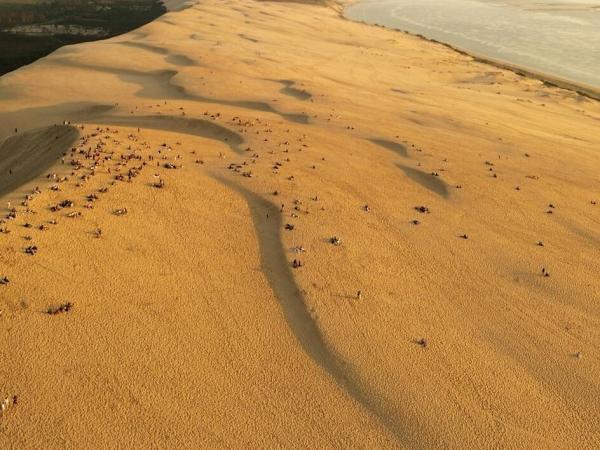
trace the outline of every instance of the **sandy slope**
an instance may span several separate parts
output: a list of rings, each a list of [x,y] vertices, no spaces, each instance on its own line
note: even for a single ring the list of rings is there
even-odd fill
[[[0,420],[0,448],[191,448],[206,447],[497,448],[597,448],[600,444],[600,316],[600,271],[599,104],[571,92],[548,87],[409,36],[342,20],[332,8],[297,3],[207,0],[185,11],[173,12],[135,32],[111,40],[69,47],[0,79],[0,189],[3,218],[14,207],[17,216],[0,227],[0,276],[10,281],[0,287],[0,393],[10,401]],[[75,204],[52,212],[65,199]],[[24,252],[28,246],[38,247],[35,256]],[[36,185],[41,193],[24,200]]]

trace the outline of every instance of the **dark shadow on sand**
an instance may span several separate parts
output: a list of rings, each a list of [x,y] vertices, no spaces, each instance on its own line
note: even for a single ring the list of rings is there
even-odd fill
[[[61,124],[66,121],[71,122],[77,122],[87,120],[109,112],[114,109],[114,105],[101,104],[88,102],[74,102],[70,103],[62,103],[46,106],[39,107],[25,108],[19,110],[0,113],[0,140],[13,136],[15,127],[21,132],[37,128],[47,127],[52,125]]]
[[[238,36],[244,39],[253,43],[257,43],[261,41],[246,35],[242,33],[241,32]]]
[[[221,176],[215,176],[216,180],[240,194],[248,204],[259,244],[261,268],[269,283],[272,290],[280,305],[287,324],[306,354],[335,380],[338,385],[371,414],[400,442],[403,435],[399,425],[394,419],[398,417],[398,412],[387,404],[381,395],[370,392],[366,386],[358,381],[349,362],[342,359],[327,343],[321,331],[308,311],[303,294],[297,285],[285,252],[281,233],[283,229],[282,217],[278,207],[236,183]]]
[[[388,150],[390,150],[398,154],[403,157],[408,157],[408,153],[406,148],[403,144],[396,142],[383,139],[373,138],[368,140],[373,143]]]
[[[145,116],[107,116],[95,118],[98,122],[106,125],[131,127],[160,130],[181,133],[210,139],[222,142],[229,146],[231,150],[239,154],[245,153],[240,147],[244,140],[240,135],[212,121],[200,119],[183,117],[160,115],[147,115]]]
[[[295,82],[291,80],[275,80],[284,86],[280,91],[282,94],[293,97],[299,100],[304,101],[308,100],[312,98],[312,94],[305,90],[294,87]]]
[[[448,198],[449,194],[448,184],[438,177],[424,172],[418,169],[408,166],[403,165],[398,163],[397,165],[409,178],[428,190],[444,198]]]
[[[67,125],[54,125],[51,126],[28,131],[7,138],[0,146],[0,197],[12,192],[28,182],[43,174],[56,163],[59,158],[73,146],[79,137],[79,131],[75,127]]]
[[[141,42],[131,41],[125,41],[118,44],[122,45],[137,48],[161,55],[165,57],[165,61],[171,64],[179,66],[190,66],[199,65],[196,62],[185,55],[173,53],[169,49],[145,43]]]
[[[250,110],[266,112],[275,114],[288,121],[303,124],[309,123],[309,117],[301,113],[284,113],[273,108],[269,103],[260,101],[231,100],[217,99],[190,93],[182,86],[174,84],[172,80],[179,72],[172,70],[162,70],[145,72],[131,69],[114,68],[95,65],[82,64],[69,60],[61,60],[60,64],[67,66],[82,68],[115,75],[123,81],[139,85],[140,89],[136,94],[139,98],[167,99],[174,100],[174,99],[198,101],[203,103],[237,107]]]

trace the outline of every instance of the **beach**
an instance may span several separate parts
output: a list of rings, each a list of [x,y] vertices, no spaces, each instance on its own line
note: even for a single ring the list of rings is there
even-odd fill
[[[600,444],[600,326],[600,231],[600,132],[600,103],[588,96],[498,67],[415,36],[347,20],[340,14],[345,1],[204,1],[173,10],[137,30],[110,39],[64,47],[30,65],[0,77],[0,391],[0,448],[597,448]]]

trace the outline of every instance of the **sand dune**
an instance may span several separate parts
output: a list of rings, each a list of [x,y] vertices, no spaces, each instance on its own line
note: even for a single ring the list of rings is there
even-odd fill
[[[76,128],[66,125],[54,126],[18,133],[18,129],[15,129],[15,136],[6,139],[0,147],[0,172],[3,176],[0,180],[0,195],[4,195],[15,190],[25,183],[42,175],[61,157],[63,153],[67,152],[77,139],[78,133]]]
[[[0,79],[0,312],[0,402],[7,399],[0,417],[0,448],[597,448],[600,444],[600,315],[599,102],[480,62],[441,45],[341,19],[339,2],[207,1],[171,13],[125,36],[64,48]]]

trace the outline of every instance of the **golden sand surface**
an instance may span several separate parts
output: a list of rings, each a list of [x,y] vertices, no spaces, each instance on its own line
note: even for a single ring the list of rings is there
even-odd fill
[[[70,46],[0,79],[0,396],[0,448],[599,448],[600,436],[600,103],[474,60],[449,48],[400,33],[344,20],[336,7],[313,2],[202,1],[190,8],[168,14],[134,32],[104,41]]]

